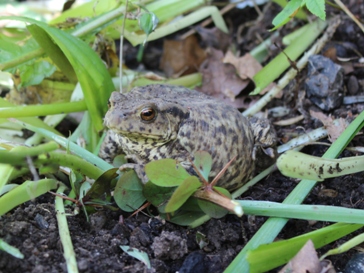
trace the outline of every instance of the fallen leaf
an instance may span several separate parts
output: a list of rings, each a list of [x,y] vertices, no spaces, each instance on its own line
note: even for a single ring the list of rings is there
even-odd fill
[[[222,51],[217,50],[213,48],[209,48],[207,58],[200,67],[200,71],[203,76],[203,83],[199,90],[200,91],[211,96],[224,100],[235,107],[240,108],[244,108],[248,105],[245,101],[245,97],[237,97],[245,87],[249,84],[250,80],[242,80],[236,73],[234,66],[230,64],[225,64],[222,62],[224,55]]]
[[[306,272],[315,273],[320,273],[322,268],[318,257],[312,241],[310,239],[301,249],[294,258],[293,258],[278,272],[281,273],[287,272],[304,273],[308,273]]]
[[[205,50],[200,47],[196,36],[192,35],[181,41],[173,40],[164,40],[163,48],[163,52],[160,64],[160,68],[164,71],[167,77],[173,77],[190,74],[197,71],[202,62],[206,59],[206,55]]]
[[[240,78],[244,80],[248,79],[252,79],[254,75],[262,69],[262,67],[260,63],[253,57],[248,53],[241,57],[235,57],[231,51],[228,51],[225,56],[223,60],[224,63],[228,63],[232,64],[235,68],[237,73],[240,77]]]
[[[344,119],[342,118],[339,119],[339,124],[334,124],[333,120],[331,116],[328,116],[321,112],[317,112],[310,110],[310,115],[314,118],[319,119],[323,124],[327,130],[328,134],[328,138],[330,142],[334,142],[342,133],[346,128],[346,123]]]

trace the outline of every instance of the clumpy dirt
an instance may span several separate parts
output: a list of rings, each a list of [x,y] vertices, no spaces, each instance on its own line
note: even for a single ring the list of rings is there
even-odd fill
[[[230,214],[222,219],[214,219],[195,229],[177,226],[156,217],[152,218],[143,212],[129,218],[130,214],[120,211],[115,212],[105,209],[101,209],[90,216],[89,223],[82,213],[67,218],[80,272],[134,272],[222,272],[229,264],[264,222],[266,217],[244,216],[240,218]],[[54,273],[67,271],[58,232],[53,194],[46,194],[34,200],[23,204],[0,218],[0,237],[13,246],[18,248],[24,255],[25,259],[18,259],[1,251],[0,260],[0,273],[17,272],[45,272]],[[306,204],[330,205],[364,209],[363,195],[364,191],[363,173],[326,180],[317,184],[305,201]],[[305,70],[298,75],[296,80],[280,99],[276,99],[269,107],[283,105],[291,108],[288,118],[303,114],[304,120],[286,127],[276,126],[280,142],[284,143],[295,136],[322,126],[321,122],[309,116],[309,110],[318,110],[306,96],[301,96],[307,71]],[[235,9],[225,16],[235,31],[232,38],[243,53],[252,48],[259,34],[263,37],[267,35],[266,29],[271,21],[273,12],[277,14],[275,6],[272,10],[265,9],[266,18],[259,22],[259,28],[253,26],[241,32],[247,39],[237,43],[236,28],[249,20],[254,20],[258,17],[253,8],[242,11]],[[297,184],[297,180],[286,178],[276,171],[245,193],[241,198],[246,199],[282,202]],[[352,21],[344,16],[342,22],[330,43],[335,50],[338,57],[362,56],[364,52],[364,35]],[[289,238],[321,228],[330,224],[325,222],[316,222],[300,220],[290,220],[276,239]],[[352,71],[345,74],[343,88],[345,95],[364,95],[364,67],[356,66]],[[325,114],[350,120],[364,109],[364,104],[343,105]],[[124,245],[136,248],[147,253],[153,269],[147,270],[144,264],[124,252],[119,246]],[[337,271],[343,270],[347,262],[357,251],[351,250],[343,254],[329,257]],[[363,19],[364,15],[363,1],[343,1],[357,17]],[[304,152],[319,156],[328,148],[324,144],[305,147]],[[319,250],[319,255],[330,249],[344,242],[350,237],[346,237]],[[364,141],[363,135],[358,135],[350,146],[361,146]],[[200,247],[196,240],[196,234],[206,236],[204,245]],[[351,152],[345,151],[341,156],[353,156]],[[149,48],[156,47],[160,51],[158,44],[150,43]],[[339,11],[328,8],[329,15]],[[295,26],[288,24],[288,31]],[[280,118],[272,118],[273,123]],[[360,229],[356,234],[364,231]]]

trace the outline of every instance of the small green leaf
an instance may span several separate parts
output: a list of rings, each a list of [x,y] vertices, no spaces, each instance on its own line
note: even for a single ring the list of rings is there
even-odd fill
[[[326,19],[325,6],[325,0],[306,0],[306,6],[309,11],[313,14],[320,18],[321,20],[325,20]]]
[[[294,14],[301,6],[301,4],[303,0],[292,0],[290,1],[289,1],[282,11],[274,18],[272,23],[275,27],[273,30],[283,25],[288,22],[291,18],[292,14]]]
[[[166,187],[173,187],[181,185],[184,180],[190,176],[184,168],[180,164],[176,164],[176,161],[172,159],[160,159],[162,160],[153,161],[145,165],[145,171],[150,181],[159,186]]]
[[[198,231],[196,233],[196,242],[199,246],[201,250],[202,249],[209,244],[209,241],[206,235]]]
[[[150,12],[146,13],[143,13],[139,18],[139,25],[142,31],[143,30],[146,34],[147,36],[154,31],[157,26],[159,22],[158,18],[157,17],[154,13]]]
[[[165,209],[166,212],[173,212],[175,211],[182,206],[189,197],[201,186],[201,183],[196,176],[190,176],[189,177],[185,179],[181,185],[175,190],[167,205]]]
[[[151,269],[151,266],[149,258],[147,254],[148,253],[146,253],[135,248],[130,247],[125,245],[123,245],[119,247],[129,255],[137,259],[142,262],[146,265],[148,269]]]
[[[160,187],[149,181],[144,185],[143,190],[143,194],[146,199],[153,205],[159,209],[160,209],[163,204],[167,204],[167,202],[170,198],[175,190],[175,188],[169,187]],[[164,211],[163,208],[162,211]]]
[[[197,151],[194,155],[195,159],[194,160],[194,164],[195,166],[206,181],[208,181],[208,177],[212,167],[212,158],[210,154],[208,152],[204,151]]]
[[[8,244],[4,241],[1,238],[0,240],[0,250],[2,250],[13,256],[17,258],[23,259],[24,257],[24,255],[16,248]]]
[[[78,196],[80,192],[80,188],[82,184],[82,183],[84,180],[84,176],[80,173],[73,170],[71,170],[69,177],[72,190],[73,190]]]
[[[91,184],[87,181],[85,181],[85,182],[81,184],[79,196],[79,200],[82,200],[87,194],[87,193],[91,187]]]
[[[114,199],[118,206],[123,210],[127,212],[131,212],[136,210],[145,202],[145,198],[142,193],[143,189],[143,185],[133,169],[130,171],[126,172],[122,175],[118,181],[114,191]]]

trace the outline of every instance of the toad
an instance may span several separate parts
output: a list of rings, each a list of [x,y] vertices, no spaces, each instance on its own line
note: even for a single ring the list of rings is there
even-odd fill
[[[276,140],[274,128],[265,119],[263,123],[258,119],[254,118],[250,121],[236,109],[218,100],[194,90],[183,87],[160,84],[155,84],[142,87],[135,87],[128,93],[124,94],[113,92],[109,101],[109,109],[103,121],[109,130],[100,151],[100,156],[110,162],[117,154],[124,153],[133,163],[124,164],[121,168],[134,168],[144,183],[148,181],[144,171],[145,164],[151,161],[166,158],[176,159],[190,174],[195,174],[192,164],[195,151],[205,151],[212,155],[213,163],[209,178],[210,182],[230,160],[235,158],[223,176],[219,179],[217,186],[223,187],[231,191],[241,186],[251,178],[260,160],[258,156],[266,155],[274,160]]]

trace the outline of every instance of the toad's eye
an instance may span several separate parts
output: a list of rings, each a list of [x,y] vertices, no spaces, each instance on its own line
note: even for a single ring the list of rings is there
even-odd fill
[[[146,107],[145,109],[144,107],[140,113],[140,118],[144,121],[153,121],[155,118],[157,114],[156,110],[154,108],[150,107]]]

